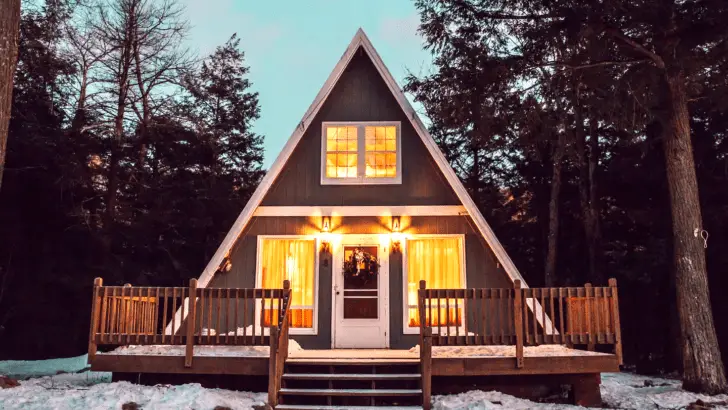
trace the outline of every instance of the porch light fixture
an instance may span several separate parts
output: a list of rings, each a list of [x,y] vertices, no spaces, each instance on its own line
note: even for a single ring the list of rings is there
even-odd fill
[[[330,242],[331,244],[331,220],[329,216],[322,216],[321,233],[321,252],[329,252],[331,247]]]
[[[392,231],[390,237],[393,252],[394,251],[399,251],[401,243],[401,224],[400,226],[401,221],[399,216],[392,216]]]

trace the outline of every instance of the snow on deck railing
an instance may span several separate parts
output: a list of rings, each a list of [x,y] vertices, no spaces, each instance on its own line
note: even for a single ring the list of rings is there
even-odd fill
[[[288,319],[287,312],[290,299],[290,284],[286,280],[282,289],[224,288],[198,288],[196,279],[191,279],[189,287],[134,287],[128,284],[123,286],[104,286],[100,277],[94,283],[91,322],[89,338],[89,362],[93,361],[97,345],[187,345],[189,353],[184,364],[190,365],[194,345],[236,345],[267,346],[271,344],[271,336],[281,334]],[[178,310],[182,312],[181,316],[177,315]]]
[[[417,324],[420,328],[420,334],[424,334],[426,328],[431,329],[433,346],[488,345],[516,345],[517,367],[523,367],[523,346],[550,344],[585,345],[592,351],[596,345],[612,345],[618,360],[622,364],[621,337],[616,279],[610,279],[608,287],[594,287],[587,283],[584,287],[552,288],[522,288],[520,281],[516,280],[513,288],[445,289],[427,289],[425,281],[421,281],[418,296]]]

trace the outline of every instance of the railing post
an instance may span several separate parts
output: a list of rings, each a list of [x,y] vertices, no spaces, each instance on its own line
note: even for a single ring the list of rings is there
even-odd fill
[[[283,358],[288,359],[289,332],[289,319],[288,312],[290,301],[291,292],[290,287],[290,280],[284,280],[283,289],[284,289],[282,306],[279,306],[279,325],[282,330],[282,344],[281,348],[283,353]]]
[[[185,361],[184,366],[188,368],[192,367],[192,363],[194,351],[194,333],[196,325],[196,301],[197,279],[192,278],[189,283],[188,308],[186,327],[186,342]]]
[[[89,336],[88,351],[88,356],[87,361],[90,365],[95,357],[97,351],[96,336],[96,332],[99,320],[98,315],[100,303],[100,289],[103,285],[103,279],[97,276],[94,281],[91,310],[91,320]]]
[[[420,348],[423,349],[423,342],[424,330],[429,327],[426,324],[426,311],[425,302],[426,284],[426,280],[420,280],[419,284],[418,299],[418,310],[420,342]]]
[[[270,326],[270,337],[269,370],[268,400],[268,404],[272,409],[277,405],[278,385],[277,377],[278,369],[277,361],[278,359],[278,328],[275,326]]]
[[[617,282],[615,278],[609,278],[608,283],[610,288],[611,294],[613,325],[615,336],[615,355],[617,356],[618,362],[621,366],[623,363],[622,346],[620,322],[619,309],[618,295],[617,286]]]
[[[513,308],[514,316],[514,325],[516,336],[516,364],[517,368],[523,368],[524,366],[523,350],[524,346],[523,333],[523,306],[521,284],[520,280],[516,279],[514,282],[514,310]]]
[[[430,327],[426,327],[422,336],[423,341],[420,347],[421,384],[422,396],[422,404],[423,410],[430,410],[431,406],[431,385],[432,363],[432,330]]]

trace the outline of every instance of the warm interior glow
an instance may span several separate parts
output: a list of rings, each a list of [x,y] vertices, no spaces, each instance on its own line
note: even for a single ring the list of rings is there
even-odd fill
[[[275,289],[282,288],[284,279],[291,280],[292,298],[289,313],[291,328],[313,328],[314,305],[315,297],[314,293],[315,267],[315,241],[311,239],[263,239],[262,244],[261,267],[261,287],[265,289]],[[269,326],[269,314],[264,312],[263,316],[265,320],[264,326]],[[277,306],[274,305],[274,324],[277,323]]]
[[[358,171],[358,144],[357,127],[351,126],[330,126],[326,128],[326,176],[330,178],[356,178]]]
[[[366,163],[365,174],[367,178],[391,178],[396,177],[397,163],[397,151],[396,126],[365,126],[365,141]]]
[[[413,327],[420,326],[417,305],[417,292],[420,280],[425,280],[428,289],[458,289],[464,287],[461,239],[454,238],[416,238],[407,240],[407,296],[408,326]],[[462,322],[462,313],[463,300],[459,298],[457,312],[455,308],[455,299],[450,299],[447,306],[445,299],[439,301],[434,301],[431,309],[426,310],[427,323],[431,326],[460,326]]]

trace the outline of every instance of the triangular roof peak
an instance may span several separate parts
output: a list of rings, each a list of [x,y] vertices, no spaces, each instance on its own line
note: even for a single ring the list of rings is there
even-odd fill
[[[496,256],[511,280],[521,280],[525,288],[526,283],[483,216],[440,150],[436,143],[405,96],[403,92],[385,65],[363,29],[359,28],[340,59],[302,118],[289,139],[263,179],[204,270],[199,279],[199,286],[203,287],[207,286],[217,270],[234,245],[237,239],[249,222],[268,191],[284,167],[290,156],[357,51],[361,47],[370,59],[409,120],[441,171],[474,222],[477,228]]]

